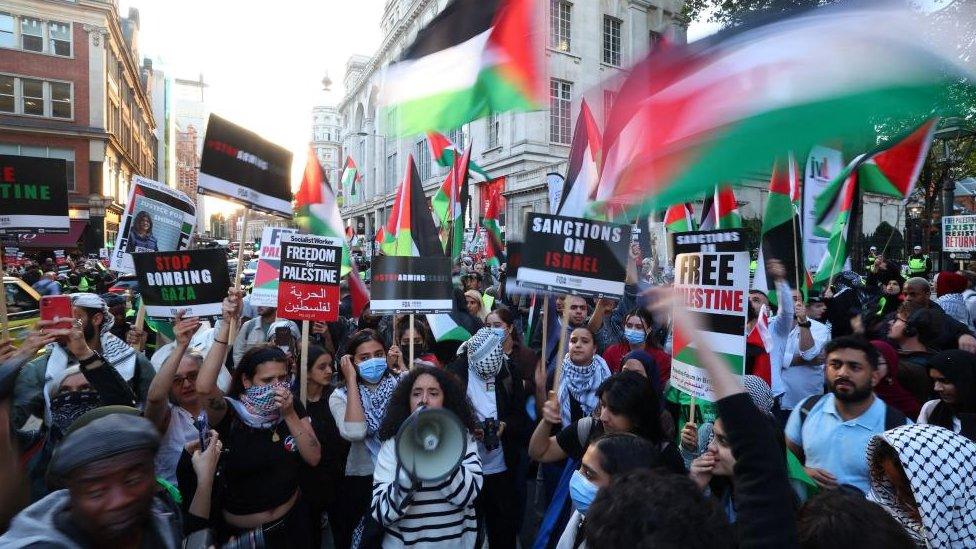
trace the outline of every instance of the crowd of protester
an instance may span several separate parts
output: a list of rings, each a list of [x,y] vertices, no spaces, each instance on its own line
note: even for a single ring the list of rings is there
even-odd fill
[[[749,347],[744,375],[733,372],[708,344],[698,317],[677,306],[665,270],[632,247],[628,261],[626,291],[619,300],[561,296],[532,305],[528,296],[506,293],[506,272],[468,257],[459,266],[452,319],[471,336],[464,341],[438,340],[423,315],[391,317],[365,310],[356,318],[344,293],[337,322],[311,323],[307,356],[303,358],[299,325],[279,318],[274,307],[251,307],[246,293],[230,287],[219,320],[175,316],[165,338],[156,326],[135,326],[131,302],[104,295],[113,276],[82,265],[59,275],[55,264],[27,265],[16,273],[43,295],[71,294],[73,322],[41,321],[22,343],[0,342],[0,547],[219,547],[232,541],[243,547],[528,547],[565,549],[627,547],[976,547],[976,273],[943,272],[904,279],[899,265],[878,255],[861,273],[841,272],[819,296],[789,286],[791,275],[774,259],[766,267],[777,283],[771,295],[754,290],[747,297]],[[399,461],[398,434],[420,409],[445,409],[456,417],[466,437],[457,465],[440,481],[422,480]],[[715,402],[692,401],[669,384],[673,330],[687,333],[710,380]]]

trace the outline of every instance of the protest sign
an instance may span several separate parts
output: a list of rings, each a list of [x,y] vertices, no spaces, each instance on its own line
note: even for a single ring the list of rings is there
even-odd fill
[[[67,265],[67,261],[64,249],[57,249],[53,251],[55,258],[55,262],[58,267]]]
[[[745,330],[747,318],[750,255],[747,250],[744,232],[740,229],[680,233],[672,235],[675,256],[674,287],[681,297],[675,306],[684,306],[701,321],[703,341],[738,375],[744,375],[746,342]],[[694,346],[690,344],[691,336],[675,325],[672,347],[671,385],[682,392],[708,402],[715,401],[706,371],[701,367]]]
[[[453,308],[453,288],[452,284],[450,258],[443,257],[376,256],[372,262],[372,269],[370,310],[376,313],[396,314],[405,313],[450,313]]]
[[[618,297],[624,294],[628,248],[631,241],[631,226],[615,224],[579,218],[529,212],[526,216],[522,261],[516,276],[520,286],[545,291],[599,297]]]
[[[338,307],[340,296],[339,284],[341,279],[340,272],[343,244],[343,239],[295,233],[284,235],[280,243],[280,280],[277,296],[278,317],[294,320],[328,322],[338,320]]]
[[[227,253],[225,248],[204,249],[163,252],[152,252],[131,254],[139,284],[139,288],[147,316],[152,319],[173,319],[178,311],[185,310],[184,317],[217,317],[221,315],[221,304],[231,283],[227,265]]]
[[[271,214],[288,218],[292,217],[292,194],[290,185],[292,154],[285,148],[272,143],[252,132],[211,114],[209,118],[201,159],[198,182],[198,192],[222,197]]]
[[[278,301],[280,254],[281,250],[281,241],[284,236],[298,233],[297,229],[281,227],[264,227],[259,250],[259,256],[250,301],[251,306],[272,307],[277,307]]]
[[[942,217],[942,226],[943,248],[943,252],[967,252],[976,251],[976,215],[964,215],[962,216],[946,216]]]
[[[70,225],[68,214],[67,179],[67,165],[65,160],[27,156],[0,155],[0,233],[67,233]]]
[[[23,263],[23,252],[20,252],[19,248],[12,246],[5,246],[3,253],[3,264],[4,268],[17,267]]]
[[[842,151],[818,145],[812,148],[806,161],[802,191],[803,195],[803,208],[802,227],[807,228],[803,232],[803,256],[808,270],[812,273],[816,273],[819,268],[821,259],[828,253],[828,238],[816,235],[812,228],[816,226],[815,202],[817,197],[823,193],[834,178],[838,176],[844,167]]]
[[[185,250],[189,245],[196,222],[196,205],[185,193],[162,184],[139,176],[134,176],[124,216],[121,221],[114,249],[111,255],[110,268],[115,271],[129,273],[134,272],[131,253]]]

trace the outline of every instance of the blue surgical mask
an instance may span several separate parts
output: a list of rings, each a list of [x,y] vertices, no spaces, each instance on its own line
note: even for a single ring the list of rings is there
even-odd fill
[[[507,337],[507,329],[502,327],[494,327],[490,329],[497,335],[497,336],[503,340]]]
[[[624,333],[625,339],[631,344],[641,344],[645,342],[646,336],[645,332],[637,329],[625,328]]]
[[[592,482],[585,478],[579,470],[575,470],[571,478],[569,484],[570,497],[576,510],[585,515],[589,507],[592,503],[597,493],[598,489]]]
[[[382,378],[387,369],[387,362],[386,358],[378,357],[374,357],[360,362],[357,366],[359,374],[367,383],[374,384],[379,382]]]

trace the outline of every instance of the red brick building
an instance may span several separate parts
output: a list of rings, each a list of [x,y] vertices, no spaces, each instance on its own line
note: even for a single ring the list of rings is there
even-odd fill
[[[68,235],[22,236],[21,248],[47,250],[58,248],[96,254],[101,247],[113,247],[121,214],[133,174],[152,178],[157,169],[155,127],[146,82],[151,70],[141,68],[138,55],[139,12],[131,9],[126,19],[119,16],[116,0],[78,0],[72,3],[56,0],[0,0],[0,153],[66,159],[71,229]]]

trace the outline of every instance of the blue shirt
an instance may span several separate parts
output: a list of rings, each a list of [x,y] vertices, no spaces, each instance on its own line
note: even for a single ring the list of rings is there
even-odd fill
[[[868,443],[874,435],[884,431],[886,404],[877,396],[867,411],[858,417],[845,422],[837,411],[834,394],[826,394],[813,406],[801,427],[800,415],[801,405],[793,409],[785,430],[786,438],[804,450],[806,466],[825,470],[835,476],[839,485],[847,484],[858,488],[867,494],[870,489],[866,451]],[[912,423],[906,419],[906,424]]]

